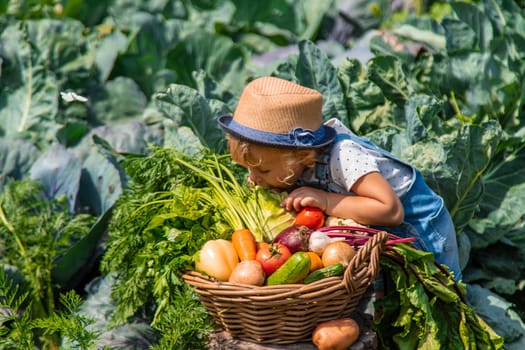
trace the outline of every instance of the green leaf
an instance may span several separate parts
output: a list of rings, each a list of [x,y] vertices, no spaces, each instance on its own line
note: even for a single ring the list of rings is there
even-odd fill
[[[381,261],[381,267],[390,274],[396,286],[396,292],[391,292],[384,297],[376,300],[375,306],[381,310],[381,316],[374,321],[375,329],[382,343],[382,348],[417,349],[458,349],[469,348],[492,349],[501,349],[503,345],[503,339],[477,315],[464,298],[466,290],[463,283],[456,284],[451,276],[436,264],[432,253],[422,252],[406,245],[393,245],[391,250],[382,254]]]
[[[0,93],[0,118],[3,122],[0,126],[0,133],[10,138],[19,137],[24,134],[29,134],[38,139],[46,139],[46,134],[55,127],[54,118],[58,109],[58,89],[55,75],[47,67],[44,56],[26,40],[28,28],[13,25],[6,28],[0,36],[0,41],[3,43],[7,58],[16,68],[10,81],[14,85],[10,88],[4,88]]]
[[[128,38],[120,31],[112,29],[112,32],[95,41],[95,40],[90,41],[90,43],[93,47],[96,65],[99,71],[99,78],[101,82],[105,82],[109,77],[114,67],[119,54],[124,54],[128,46]]]
[[[234,1],[236,10],[232,20],[232,24],[242,27],[246,31],[259,33],[263,36],[269,38],[283,46],[301,40],[314,40],[321,26],[323,20],[329,11],[334,8],[334,1],[316,0],[311,0],[296,2],[290,2],[278,0],[273,1],[253,3],[249,3],[242,1]]]
[[[224,151],[225,147],[225,135],[223,131],[216,120],[217,117],[206,99],[195,90],[189,87],[182,85],[171,85],[166,92],[156,94],[154,98],[158,108],[164,113],[166,117],[173,120],[174,122],[166,125],[175,128],[182,126],[188,126],[195,134],[203,146],[214,150],[220,153]]]
[[[425,95],[414,95],[407,102],[405,108],[406,128],[406,132],[410,142],[412,144],[427,138],[429,133],[435,134],[441,130],[439,118],[439,114],[442,110],[443,102],[434,97]]]
[[[154,93],[155,79],[155,73],[160,69],[166,68],[168,51],[172,48],[178,38],[178,31],[174,28],[170,28],[169,23],[162,16],[142,11],[134,11],[128,8],[129,4],[124,4],[122,9],[115,10],[120,12],[116,15],[120,17],[117,25],[112,30],[123,33],[126,37],[126,39],[115,33],[114,41],[116,45],[113,50],[119,50],[123,51],[117,57],[111,72],[111,76],[120,76],[129,78],[133,80],[138,84],[145,95],[149,96]],[[101,63],[101,56],[105,52],[97,52],[97,60]],[[111,52],[107,58],[111,59],[115,55]]]
[[[477,39],[476,34],[473,29],[463,22],[458,20],[450,19],[445,18],[441,24],[445,28],[446,36],[446,48],[449,53],[456,51],[467,50],[471,50],[477,48]]]
[[[506,343],[515,341],[525,334],[525,325],[519,318],[512,309],[512,305],[508,302],[496,294],[478,285],[468,285],[468,291],[467,295],[469,303],[478,315],[484,319],[496,332],[504,338]],[[511,318],[508,317],[509,314],[513,314]]]
[[[124,122],[130,120],[139,120],[147,104],[147,98],[134,80],[127,77],[117,77],[116,79],[106,82],[103,87],[94,92],[92,98],[93,109],[98,120],[105,125],[110,125]]]
[[[102,235],[106,232],[111,214],[111,210],[107,210],[97,219],[96,223],[92,226],[87,234],[78,241],[71,245],[63,255],[56,261],[52,271],[52,277],[54,282],[65,288],[73,288],[81,282],[91,270],[99,257],[96,250],[101,242]]]
[[[101,145],[100,139],[105,140],[110,147],[105,148],[114,150],[113,155],[117,154],[117,152],[128,153],[143,154],[147,153],[147,146],[146,141],[148,138],[148,131],[143,123],[133,120],[125,123],[111,125],[105,125],[92,129],[82,140],[78,145],[69,149],[73,152],[80,158],[82,162],[89,157],[91,153],[97,152],[95,145]],[[100,150],[105,151],[104,146]]]
[[[380,87],[385,97],[399,106],[403,106],[408,99],[412,92],[412,88],[408,83],[400,61],[391,56],[378,56],[369,60],[367,73],[370,80]]]
[[[5,183],[6,179],[11,178],[18,180],[22,179],[28,172],[32,165],[40,155],[40,151],[30,142],[21,140],[8,140],[10,139],[0,137],[0,193]]]
[[[380,128],[391,125],[395,125],[396,129],[399,130],[397,123],[393,123],[394,107],[385,97],[379,86],[366,77],[366,72],[359,61],[354,59],[346,59],[338,68],[338,75],[341,82],[344,93],[345,101],[348,107],[348,117],[343,119],[356,132],[363,135]]]
[[[126,176],[122,168],[116,158],[107,153],[103,154],[94,146],[82,163],[82,175],[80,181],[80,189],[78,195],[80,205],[85,206],[90,209],[93,214],[99,216],[110,210],[121,194],[127,182]]]
[[[64,18],[60,19],[43,19],[27,21],[27,42],[36,50],[32,53],[44,61],[43,65],[48,69],[55,74],[57,80],[58,88],[62,90],[65,86],[78,92],[82,92],[88,86],[93,82],[94,53],[87,49],[87,45],[84,25],[79,21],[69,18]]]
[[[299,44],[300,53],[297,62],[296,70],[295,74],[299,84],[309,87],[320,92],[323,96],[323,115],[325,119],[336,118],[345,121],[347,115],[342,88],[337,77],[337,73],[336,69],[331,63],[327,56],[312,41],[301,41]]]
[[[491,166],[483,176],[483,180],[485,184],[485,193],[479,207],[479,211],[470,223],[470,227],[479,235],[485,236],[487,241],[492,242],[496,239],[506,236],[514,244],[525,250],[525,243],[523,239],[525,233],[525,229],[522,219],[525,211],[517,208],[525,208],[525,177],[522,170],[525,159],[525,147],[522,140],[520,141],[516,140],[517,143],[513,146],[509,144],[508,149],[512,147],[512,151],[500,153],[497,158],[492,161]]]
[[[419,142],[404,150],[402,158],[417,166],[422,172],[430,186],[445,199],[445,203],[451,214],[458,233],[465,227],[476,211],[483,194],[483,181],[482,176],[487,170],[491,160],[496,151],[496,147],[501,138],[501,130],[498,124],[492,121],[479,125],[465,125],[459,130],[457,135],[444,135],[437,140],[432,140],[424,142]]]
[[[447,43],[446,39],[441,32],[438,32],[432,22],[428,19],[429,22],[426,27],[423,21],[426,19],[422,18],[414,24],[403,24],[398,27],[393,29],[394,33],[403,37],[426,45],[438,52],[443,51]],[[380,40],[376,40],[375,43],[376,43]]]
[[[84,23],[88,26],[93,26],[100,22],[107,13],[108,7],[112,1],[110,0],[100,0],[95,3],[88,4],[81,0],[69,0],[63,4],[63,10],[62,14],[66,17],[74,18],[79,20]]]
[[[463,2],[451,2],[450,4],[455,14],[459,20],[457,21],[444,20],[441,24],[445,27],[447,34],[447,50],[461,49],[487,50],[491,41],[493,40],[493,28],[487,16],[474,4]]]
[[[36,160],[29,171],[30,178],[39,181],[42,185],[44,190],[47,194],[48,198],[53,199],[62,196],[66,196],[69,203],[70,212],[74,214],[81,173],[81,167],[80,160],[73,154],[69,152],[60,144],[54,144]]]
[[[298,33],[298,38],[301,40],[314,40],[321,26],[324,19],[326,18],[329,11],[334,8],[336,1],[330,0],[331,1],[321,0],[308,0],[300,2],[295,2],[296,13],[304,12],[298,23],[306,23],[305,27]]]
[[[167,55],[166,67],[174,70],[177,75],[177,83],[195,88],[196,86],[192,73],[198,71],[203,70],[211,76],[215,81],[223,81],[226,86],[233,83],[225,79],[226,75],[236,79],[244,77],[243,67],[243,63],[246,59],[244,50],[236,44],[228,37],[207,32],[198,31],[188,35],[178,42],[172,50]]]

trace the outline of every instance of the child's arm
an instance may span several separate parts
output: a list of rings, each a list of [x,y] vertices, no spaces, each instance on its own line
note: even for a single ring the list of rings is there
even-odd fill
[[[303,207],[310,206],[318,207],[327,214],[343,218],[349,218],[366,225],[376,225],[395,226],[403,223],[404,213],[402,204],[390,185],[380,173],[376,172],[371,172],[361,177],[353,186],[351,190],[356,195],[346,195],[328,192],[310,187],[301,187],[292,191],[282,203],[283,207],[288,210],[294,209],[298,211]]]

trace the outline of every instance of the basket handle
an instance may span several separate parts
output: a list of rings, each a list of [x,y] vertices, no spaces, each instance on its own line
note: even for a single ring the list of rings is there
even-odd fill
[[[353,294],[364,285],[369,286],[377,276],[380,269],[380,257],[384,249],[389,236],[386,231],[379,231],[370,238],[365,244],[360,247],[358,251],[345,270],[342,283],[344,284],[349,294]]]

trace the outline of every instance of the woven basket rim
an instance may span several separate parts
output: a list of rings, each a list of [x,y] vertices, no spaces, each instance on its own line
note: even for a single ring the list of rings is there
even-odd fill
[[[343,284],[347,289],[352,288],[351,283],[354,275],[364,261],[367,260],[374,249],[382,251],[388,238],[388,233],[385,231],[379,231],[366,243],[358,249],[357,253],[352,259],[346,267],[343,275],[325,278],[319,280],[308,284],[300,283],[275,285],[269,286],[265,285],[259,286],[221,281],[197,271],[191,270],[184,272],[183,277],[187,283],[190,281],[197,282],[202,288],[219,289],[226,293],[238,292],[240,296],[241,294],[254,296],[262,294],[269,295],[277,293],[281,297],[285,296],[289,293],[292,294],[305,292],[322,288],[325,288]],[[375,279],[379,266],[371,266],[375,273],[373,278],[366,278],[371,280]],[[364,253],[362,249],[368,250]]]

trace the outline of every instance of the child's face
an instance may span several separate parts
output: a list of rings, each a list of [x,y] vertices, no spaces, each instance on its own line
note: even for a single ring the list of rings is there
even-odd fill
[[[303,173],[305,166],[299,161],[290,161],[290,158],[285,156],[290,151],[283,151],[256,145],[252,145],[249,152],[246,163],[240,164],[249,170],[249,181],[257,185],[265,187],[284,190],[288,189],[294,185]]]

